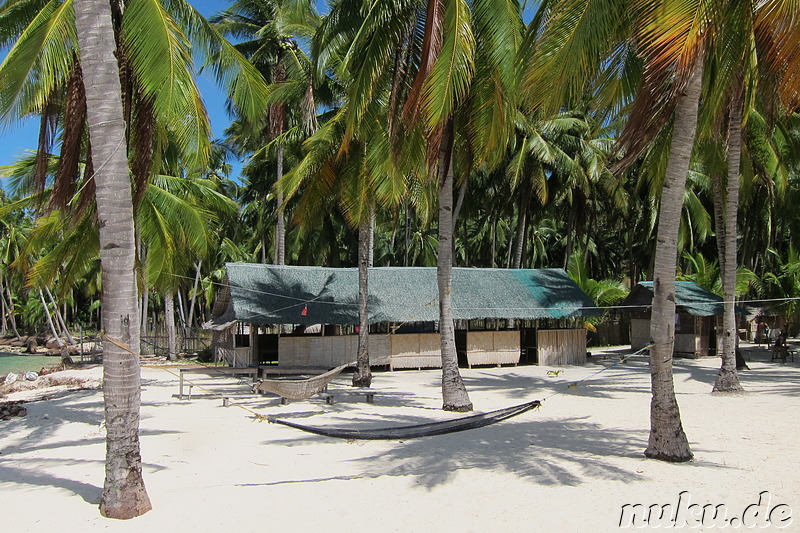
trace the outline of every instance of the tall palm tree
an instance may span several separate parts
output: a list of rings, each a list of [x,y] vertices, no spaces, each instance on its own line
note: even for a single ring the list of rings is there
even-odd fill
[[[621,165],[632,162],[653,139],[674,114],[673,129],[661,198],[655,259],[651,335],[654,345],[651,351],[651,376],[652,392],[650,441],[645,456],[671,461],[686,461],[692,457],[681,423],[672,377],[672,351],[674,340],[674,285],[677,256],[677,240],[681,208],[697,122],[697,112],[702,80],[702,57],[709,28],[707,6],[700,3],[644,0],[635,3],[630,13],[618,2],[584,0],[565,4],[563,11],[555,10],[542,39],[530,38],[540,46],[528,67],[527,78],[530,98],[536,106],[554,106],[577,99],[586,90],[586,81],[571,75],[570,70],[581,64],[583,78],[602,77],[602,71],[620,51],[630,50],[633,35],[644,60],[643,80],[621,139],[628,152]],[[540,85],[546,72],[559,81],[555,95],[545,95]]]
[[[682,135],[673,139],[670,148],[670,154],[661,197],[661,208],[659,212],[658,237],[654,262],[654,293],[652,305],[650,334],[653,344],[651,348],[651,380],[652,390],[650,439],[645,453],[648,457],[670,461],[688,461],[692,456],[681,422],[678,405],[675,397],[672,370],[675,319],[675,276],[677,260],[677,237],[681,208],[697,122],[697,111],[701,90],[702,72],[695,72],[686,87],[676,107],[673,128]]]
[[[370,387],[371,379],[368,346],[369,317],[368,312],[368,268],[370,264],[370,226],[376,209],[397,206],[405,192],[405,175],[394,167],[389,149],[388,131],[378,118],[386,110],[378,105],[372,106],[357,134],[350,141],[347,153],[340,150],[344,133],[344,110],[338,110],[333,118],[325,124],[306,141],[308,152],[298,165],[278,183],[287,198],[301,196],[295,211],[296,221],[307,227],[318,227],[323,213],[318,206],[323,202],[332,202],[340,208],[349,224],[358,230],[358,270],[359,274],[358,295],[359,316],[357,366],[353,376],[353,386]]]
[[[152,507],[144,485],[138,434],[140,402],[139,337],[138,297],[135,276],[135,245],[132,197],[125,143],[125,132],[118,63],[113,53],[116,49],[110,5],[102,0],[78,0],[74,2],[76,27],[86,94],[89,134],[95,157],[104,163],[95,175],[97,212],[99,217],[103,283],[104,393],[107,438],[106,477],[100,508],[102,515],[113,518],[131,518],[146,513]]]
[[[284,152],[286,140],[282,138],[286,130],[290,103],[296,105],[298,120],[307,132],[315,130],[316,112],[313,93],[314,83],[309,59],[296,40],[311,38],[320,20],[313,3],[308,0],[237,0],[229,8],[211,19],[220,32],[238,39],[237,49],[255,65],[272,86],[273,98],[268,101],[268,115],[265,132],[257,125],[252,125],[253,135],[260,140],[274,144],[275,183],[284,175]],[[283,192],[279,187],[276,191],[275,229],[273,263],[281,265],[285,263],[285,213]],[[271,188],[265,188],[262,194],[263,201],[267,199]]]
[[[796,32],[788,29],[796,18],[797,2],[781,0],[772,0],[768,2],[733,2],[726,6],[724,22],[718,36],[718,75],[716,91],[728,120],[727,130],[723,136],[726,140],[727,156],[727,183],[724,196],[724,224],[717,230],[721,241],[720,258],[723,280],[725,307],[723,322],[723,350],[721,367],[714,385],[714,392],[737,392],[743,390],[738,379],[735,356],[737,333],[734,305],[736,295],[737,247],[739,196],[739,180],[742,145],[743,119],[747,103],[756,100],[756,92],[767,93],[774,106],[795,109],[800,103],[800,92],[796,81],[800,66],[800,38]],[[716,110],[713,104],[706,107]]]
[[[362,17],[343,63],[352,73],[354,81],[348,91],[347,136],[352,136],[368,106],[388,88],[390,137],[396,144],[423,136],[425,149],[421,152],[407,147],[403,154],[425,162],[439,191],[439,212],[438,273],[442,367],[443,409],[468,412],[472,406],[458,370],[451,305],[451,284],[453,224],[453,183],[457,165],[462,169],[474,168],[485,162],[492,166],[502,157],[510,131],[509,110],[514,109],[513,94],[515,55],[521,39],[520,5],[512,0],[497,1],[430,0],[425,2],[397,3],[365,3],[360,6]],[[330,24],[344,24],[343,9],[333,9]]]

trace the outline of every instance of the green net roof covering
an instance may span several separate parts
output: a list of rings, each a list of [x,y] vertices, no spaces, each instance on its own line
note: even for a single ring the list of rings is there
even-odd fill
[[[358,271],[354,268],[335,268],[234,263],[228,263],[227,268],[230,287],[233,318],[243,322],[257,324],[358,324]],[[581,316],[595,316],[602,313],[562,269],[524,270],[454,268],[452,276],[452,305],[454,319],[506,318],[512,319],[567,318]],[[369,270],[369,322],[425,322],[438,320],[438,293],[436,268],[398,267],[376,267]]]
[[[688,281],[676,281],[676,307],[694,316],[714,316],[723,314],[723,298],[701,287],[694,282]],[[645,290],[632,291],[627,301],[631,305],[651,305],[653,294],[653,281],[638,283]],[[741,310],[737,306],[737,313]]]

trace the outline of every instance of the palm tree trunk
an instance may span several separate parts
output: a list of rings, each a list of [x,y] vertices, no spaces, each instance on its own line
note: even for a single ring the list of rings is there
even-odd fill
[[[375,235],[375,209],[374,205],[370,207],[369,214],[368,241],[367,245],[368,253],[368,267],[374,267],[374,257]]]
[[[2,291],[2,280],[0,280],[0,296],[3,296],[0,300],[0,306],[2,314],[2,329],[0,332],[4,338],[7,334],[8,328],[8,312],[6,303]]]
[[[275,230],[275,265],[285,265],[285,231],[284,208],[284,199],[282,191],[277,190],[277,218]],[[270,124],[270,138],[275,139],[284,132],[286,105],[282,103],[275,103],[269,106]],[[285,67],[282,62],[283,52],[279,50],[277,60],[274,66],[273,82],[278,83],[283,82],[286,77]],[[279,142],[277,146],[276,157],[276,182],[282,178],[283,174],[284,152],[283,145]]]
[[[140,299],[139,313],[140,319],[140,336],[147,336],[148,311],[149,299],[149,289],[147,280],[147,276],[143,276],[142,289]],[[137,248],[139,255],[139,262],[143,271],[146,271],[147,265],[147,252],[140,239],[137,235]]]
[[[359,317],[358,345],[357,358],[357,368],[353,375],[353,387],[370,387],[372,378],[370,364],[368,346],[369,339],[368,300],[368,281],[369,251],[370,217],[362,220],[359,226],[359,257],[358,270],[359,282],[358,295]]]
[[[7,311],[9,320],[11,324],[12,329],[17,339],[21,338],[20,337],[16,325],[16,321],[14,316],[13,305],[13,300],[11,299],[11,295],[10,288],[6,282],[4,288],[7,293],[8,295],[8,301],[2,293],[4,289],[0,286],[0,296],[2,296],[4,305]]]
[[[453,263],[454,267],[457,263],[456,246],[456,237],[457,223],[459,220],[459,216],[465,197],[469,180],[468,175],[459,189],[458,195],[453,213],[452,220],[453,236],[452,243]]]
[[[409,266],[410,233],[411,209],[410,200],[406,200],[405,209],[405,216],[404,239],[404,253],[403,266]]]
[[[453,227],[455,228],[458,221],[461,210],[462,209],[469,181],[469,175],[464,180],[464,182],[459,189],[459,191],[455,207],[453,214]]]
[[[51,314],[49,310],[42,291],[40,288],[39,292],[40,298],[43,308],[50,330],[53,335],[56,342],[59,348],[64,346],[63,342],[59,336],[55,327]]]
[[[196,303],[196,298],[198,291],[200,281],[202,261],[198,260],[196,267],[196,273],[194,282],[192,295],[189,307],[188,318],[188,328],[192,327],[194,316],[194,311]]]
[[[493,219],[490,226],[490,267],[493,268],[497,267],[496,258],[496,236],[497,220]]]
[[[451,161],[453,137],[452,132],[453,125],[451,120],[447,125],[439,162],[439,232],[437,273],[439,296],[439,325],[441,346],[443,409],[447,411],[467,412],[474,408],[470,400],[459,371],[455,340],[455,329],[452,314],[451,296],[452,274],[453,174]]]
[[[141,298],[141,335],[146,337],[147,333],[148,314],[149,300],[149,290],[145,284]]]
[[[644,454],[648,457],[673,462],[689,461],[692,457],[687,438],[682,427],[679,410],[674,390],[672,366],[674,343],[675,313],[675,278],[677,262],[677,243],[686,179],[688,172],[697,123],[698,104],[702,86],[702,66],[699,65],[680,98],[676,107],[673,136],[661,198],[654,266],[652,311],[650,333],[653,344],[651,348],[651,376],[652,394],[650,414],[651,424],[648,446]]]
[[[107,435],[105,481],[99,511],[106,517],[125,519],[141,515],[152,508],[143,482],[139,440],[140,396],[140,370],[139,365],[140,335],[135,272],[135,247],[133,211],[118,65],[114,55],[116,48],[109,2],[102,0],[75,0],[74,5],[76,26],[87,99],[87,121],[94,160],[100,162],[94,175],[101,252],[103,349],[105,418]]]
[[[278,190],[277,195],[277,202],[278,206],[277,213],[277,217],[275,229],[275,252],[274,263],[278,265],[285,265],[285,228],[284,205],[284,199],[282,191]],[[283,147],[278,144],[277,151],[277,174],[279,180],[283,174]]]
[[[171,362],[177,360],[177,339],[175,323],[175,313],[174,298],[173,294],[170,292],[165,295],[164,309],[165,311],[165,327],[167,335],[167,350],[168,358]]]
[[[184,332],[184,336],[188,336],[188,327],[186,319],[186,314],[185,301],[182,290],[179,288],[176,293],[177,298],[178,302],[178,322],[181,326],[182,331]]]
[[[524,251],[527,223],[527,217],[530,200],[530,193],[520,199],[517,223],[516,237],[513,268],[517,269],[521,268]]]
[[[54,307],[56,318],[62,332],[67,341],[70,345],[74,345],[75,341],[68,329],[66,323],[52,294],[48,287],[45,287],[45,290],[48,296],[48,298]]]
[[[737,221],[739,198],[739,169],[741,153],[741,138],[742,106],[741,89],[737,89],[731,99],[731,109],[728,136],[728,170],[724,218],[724,245],[720,259],[722,275],[724,304],[721,366],[713,388],[713,392],[740,392],[744,390],[738,378],[736,359],[736,343],[738,336],[735,313],[737,254]]]
[[[563,268],[565,271],[568,267],[569,259],[572,253],[575,229],[575,215],[573,207],[570,204],[568,219],[568,224],[566,240],[563,263]]]

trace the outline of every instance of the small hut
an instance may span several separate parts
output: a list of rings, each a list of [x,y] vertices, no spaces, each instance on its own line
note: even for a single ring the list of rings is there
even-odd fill
[[[675,354],[690,357],[698,357],[716,354],[717,346],[717,317],[723,316],[723,298],[690,281],[676,281]],[[630,331],[631,346],[635,350],[641,349],[650,342],[650,309],[653,297],[653,282],[641,282],[632,289],[623,305],[635,307],[632,313]]]
[[[229,343],[219,348],[238,357],[240,363],[254,365],[264,362],[264,353],[274,353],[279,364],[290,366],[336,366],[356,359],[357,343],[354,326],[358,324],[358,269],[230,263],[227,268],[230,297],[227,307],[207,326],[212,329],[247,329],[248,360],[244,362],[241,348]],[[594,315],[600,312],[562,269],[521,270],[454,268],[452,278],[452,307],[457,326],[456,340],[460,361],[464,366],[518,364],[524,354],[526,361],[549,365],[586,363],[586,335],[583,327],[575,327],[576,317]],[[438,315],[438,289],[436,268],[376,267],[369,270],[370,361],[374,365],[387,365],[390,369],[441,367],[439,334],[435,332]],[[259,333],[260,328],[284,325],[277,333]],[[314,334],[307,334],[306,326],[321,325]],[[225,340],[244,336],[228,335]]]

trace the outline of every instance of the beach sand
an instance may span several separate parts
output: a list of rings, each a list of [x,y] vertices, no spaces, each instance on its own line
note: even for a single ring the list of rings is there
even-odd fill
[[[140,518],[124,521],[104,519],[97,511],[104,477],[103,400],[100,390],[72,391],[27,404],[28,416],[0,423],[0,529],[11,532],[100,530],[142,532],[290,531],[359,532],[587,532],[619,531],[623,505],[699,504],[726,505],[727,518],[741,518],[746,508],[761,501],[766,513],[776,507],[800,514],[800,469],[796,468],[800,433],[800,362],[770,363],[766,350],[751,349],[750,369],[740,374],[747,394],[730,396],[710,395],[719,359],[675,360],[675,385],[683,422],[695,459],[685,464],[670,464],[643,458],[649,432],[649,367],[645,357],[614,366],[615,354],[594,357],[583,367],[564,367],[558,376],[546,375],[553,368],[533,366],[461,369],[476,410],[487,411],[547,397],[542,408],[485,428],[406,441],[344,441],[314,435],[280,425],[256,421],[250,411],[317,425],[372,427],[450,419],[464,415],[441,412],[439,370],[383,372],[374,374],[375,404],[366,403],[362,396],[341,397],[331,406],[318,398],[281,405],[277,397],[252,395],[246,380],[195,375],[190,378],[205,389],[231,397],[236,405],[224,407],[220,398],[194,387],[192,401],[180,400],[174,367],[143,367],[141,441],[145,481],[154,509]],[[761,531],[800,531],[800,516],[781,530],[774,525]],[[350,375],[339,376],[330,391],[347,387]],[[573,389],[567,385],[608,367],[605,371]],[[83,372],[100,376],[100,367]]]

